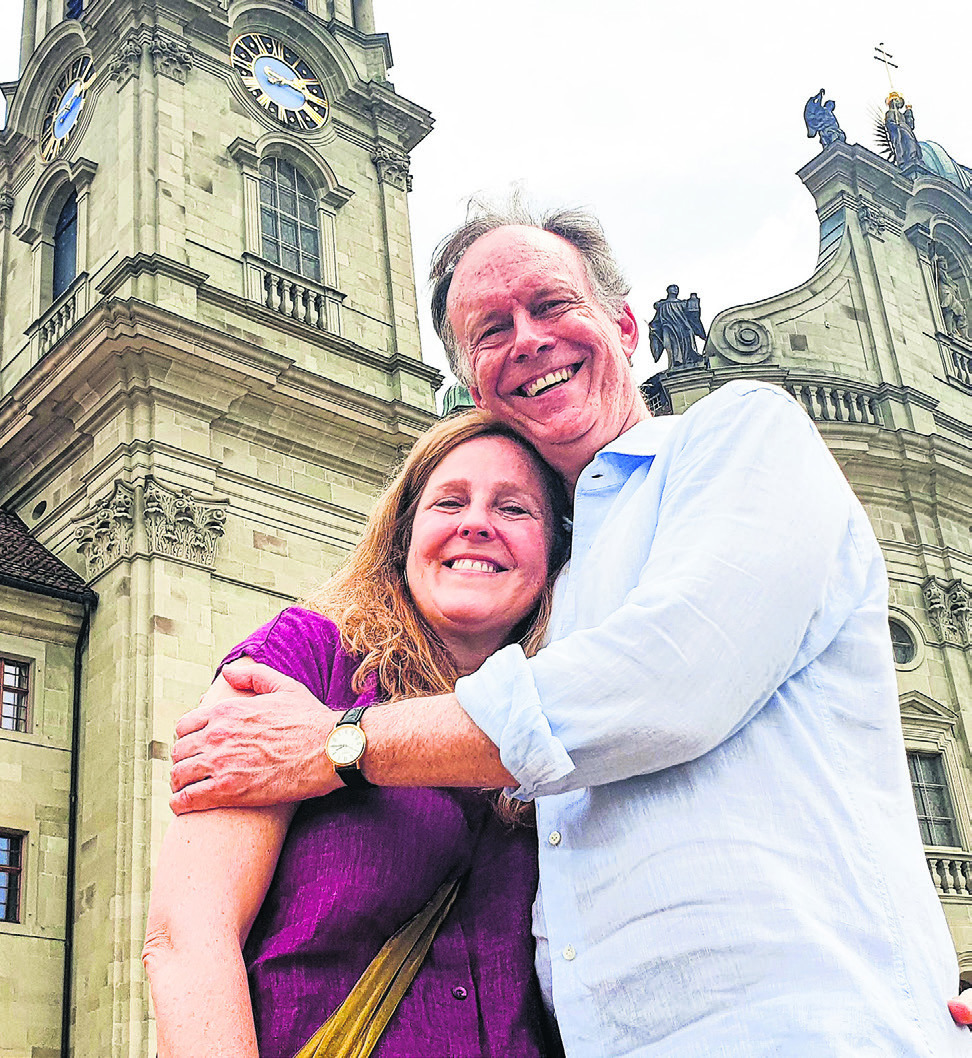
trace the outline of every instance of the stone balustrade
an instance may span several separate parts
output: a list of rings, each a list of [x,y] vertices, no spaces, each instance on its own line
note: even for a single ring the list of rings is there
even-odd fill
[[[942,896],[954,896],[972,898],[972,853],[957,853],[945,854],[926,852],[927,863],[937,892]]]
[[[75,279],[70,286],[31,326],[26,332],[31,344],[31,362],[35,363],[50,352],[87,311],[88,275],[82,272]]]
[[[948,373],[963,384],[972,387],[972,355],[951,346],[948,350],[950,357],[952,370]]]
[[[249,296],[269,310],[319,330],[334,334],[341,334],[340,307],[345,295],[335,289],[275,268],[263,261],[247,255],[248,285]]]
[[[788,379],[784,385],[786,390],[802,404],[812,419],[827,422],[853,422],[881,426],[883,422],[879,403],[876,396],[864,389],[837,383],[804,382]]]

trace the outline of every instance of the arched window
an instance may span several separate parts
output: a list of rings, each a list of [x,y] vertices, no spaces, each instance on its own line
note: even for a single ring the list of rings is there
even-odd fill
[[[52,296],[55,301],[71,285],[77,274],[77,230],[78,212],[76,191],[72,190],[59,215],[55,226],[54,237],[53,285]]]
[[[69,19],[79,19],[83,12],[83,0],[67,0],[66,7],[66,17]]]
[[[316,196],[311,184],[292,163],[277,157],[263,159],[260,168],[260,201],[261,253],[265,259],[290,271],[316,281],[321,280],[321,241]]]

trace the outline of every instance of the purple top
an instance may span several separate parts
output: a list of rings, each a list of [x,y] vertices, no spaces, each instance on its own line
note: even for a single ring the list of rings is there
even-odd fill
[[[291,1058],[340,1003],[387,939],[426,903],[445,880],[470,871],[452,910],[442,925],[423,964],[374,1051],[375,1058],[527,1058],[544,1055],[541,1000],[533,971],[534,945],[531,929],[531,907],[537,885],[536,835],[532,830],[504,825],[486,795],[477,790],[376,788],[363,791],[344,790],[301,804],[290,825],[271,885],[244,947],[260,1058]],[[246,655],[300,681],[329,707],[340,710],[374,701],[373,680],[361,696],[354,695],[350,683],[358,661],[342,649],[335,624],[318,614],[292,606],[228,653],[222,665]]]

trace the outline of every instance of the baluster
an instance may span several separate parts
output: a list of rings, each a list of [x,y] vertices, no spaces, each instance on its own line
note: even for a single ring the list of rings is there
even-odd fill
[[[320,330],[324,331],[327,329],[326,324],[326,306],[324,296],[317,292],[314,296],[314,304],[316,316],[315,321],[315,326]]]
[[[953,866],[956,890],[959,896],[968,896],[970,891],[969,886],[970,879],[969,874],[969,863],[964,860],[954,859]]]
[[[311,314],[311,292],[308,287],[303,287],[301,294],[301,304],[300,321],[306,324],[310,324]]]
[[[936,891],[940,894],[944,892],[943,882],[940,870],[940,859],[933,857],[928,857],[927,860],[929,871],[933,881]]]
[[[841,414],[839,394],[837,390],[832,388],[827,392],[833,409],[833,418],[837,421],[843,421],[843,418]]]
[[[298,319],[300,286],[295,282],[290,282],[288,285],[289,300],[290,302],[288,315],[295,320]]]
[[[829,417],[824,389],[818,386],[814,392],[817,404],[817,413],[812,418],[823,420],[827,420]]]
[[[956,887],[953,875],[954,862],[949,858],[942,858],[940,862],[943,881],[943,893],[946,895],[955,895]]]
[[[814,413],[812,395],[809,386],[804,385],[799,388],[799,397],[808,415],[814,419]]]
[[[841,395],[847,417],[847,421],[852,422],[857,422],[858,420],[855,415],[855,410],[854,395],[849,391],[844,390]]]

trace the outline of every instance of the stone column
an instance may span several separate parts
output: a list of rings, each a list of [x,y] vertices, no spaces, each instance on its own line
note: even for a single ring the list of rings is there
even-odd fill
[[[373,9],[373,0],[353,0],[354,26],[363,33],[372,34],[375,32],[375,27]]]

